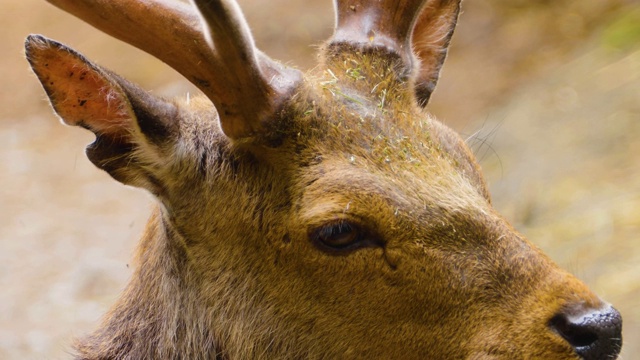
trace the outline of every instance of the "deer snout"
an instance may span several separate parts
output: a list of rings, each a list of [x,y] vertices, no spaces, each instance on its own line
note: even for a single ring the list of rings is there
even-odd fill
[[[552,318],[549,323],[550,327],[565,339],[573,348],[577,354],[586,360],[607,359],[616,359],[622,347],[622,318],[619,312],[608,304],[598,309],[588,308],[581,306],[576,306],[561,311]]]

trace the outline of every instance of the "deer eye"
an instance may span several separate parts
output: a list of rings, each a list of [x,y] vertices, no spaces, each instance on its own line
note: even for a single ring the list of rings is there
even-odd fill
[[[320,245],[331,248],[331,249],[340,250],[350,249],[360,244],[363,238],[360,227],[352,223],[345,221],[340,221],[324,225],[312,231],[310,235],[311,239]]]

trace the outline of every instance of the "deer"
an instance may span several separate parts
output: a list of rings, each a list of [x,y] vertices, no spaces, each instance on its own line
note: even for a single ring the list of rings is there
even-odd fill
[[[62,44],[41,35],[29,35],[25,41],[26,58],[63,123],[84,128],[95,134],[95,141],[86,147],[88,160],[123,184],[144,189],[155,198],[155,206],[137,248],[131,280],[95,332],[74,341],[76,359],[616,359],[622,347],[622,318],[619,312],[540,251],[495,211],[480,167],[463,139],[425,110],[435,88],[460,12],[460,0],[334,0],[336,22],[333,35],[320,48],[318,65],[305,73],[275,61],[257,49],[239,5],[231,0],[47,0],[54,5],[114,37],[143,50],[170,65],[203,93],[194,97],[166,99],[152,94]]]

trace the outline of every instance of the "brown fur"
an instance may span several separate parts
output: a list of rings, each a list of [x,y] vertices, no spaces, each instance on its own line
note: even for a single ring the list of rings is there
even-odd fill
[[[27,41],[27,56],[50,96],[55,110],[67,123],[84,125],[97,134],[97,141],[87,150],[92,161],[123,183],[148,189],[159,201],[138,248],[134,274],[128,286],[96,332],[77,342],[78,359],[336,359],[340,358],[421,359],[576,359],[573,349],[547,325],[553,316],[574,303],[597,309],[604,304],[580,282],[562,270],[514,230],[493,208],[477,162],[459,136],[425,112],[421,106],[428,99],[444,56],[437,52],[438,59],[415,59],[434,62],[436,71],[419,75],[392,49],[333,41],[322,50],[322,64],[296,84],[296,90],[276,110],[257,135],[232,139],[223,134],[212,102],[203,97],[184,102],[152,98],[133,85],[57,43],[34,36]],[[96,106],[106,109],[113,100],[128,111],[119,111],[116,125],[98,109],[91,118],[74,119],[70,104],[82,96],[74,90],[87,87],[58,73],[59,84],[47,84],[48,63],[67,64],[67,68],[91,69],[95,93],[103,93],[106,83],[112,99]],[[353,249],[334,249],[318,243],[315,233],[334,223],[349,223],[359,230],[362,238]],[[446,26],[439,40],[445,51],[452,29]],[[445,15],[455,21],[457,7]],[[431,89],[422,96],[415,86]]]

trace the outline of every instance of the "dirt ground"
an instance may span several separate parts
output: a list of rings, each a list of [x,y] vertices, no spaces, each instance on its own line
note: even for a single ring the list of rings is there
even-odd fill
[[[636,0],[579,1],[561,0],[467,0],[444,72],[429,110],[466,137],[482,164],[497,207],[518,228],[562,266],[570,270],[621,311],[624,319],[624,359],[640,359],[640,122],[640,6]],[[153,199],[142,191],[122,186],[91,165],[82,152],[93,136],[81,129],[63,127],[54,117],[38,83],[23,58],[22,44],[27,33],[40,33],[63,42],[157,94],[179,97],[193,91],[176,73],[139,51],[113,40],[40,0],[5,0],[0,3],[0,39],[4,45],[0,57],[0,167],[0,359],[68,359],[70,338],[90,331],[121,290],[131,273],[128,263]],[[270,1],[240,0],[260,47],[273,57],[306,69],[313,65],[315,47],[331,33],[333,17],[330,0],[274,0]]]

